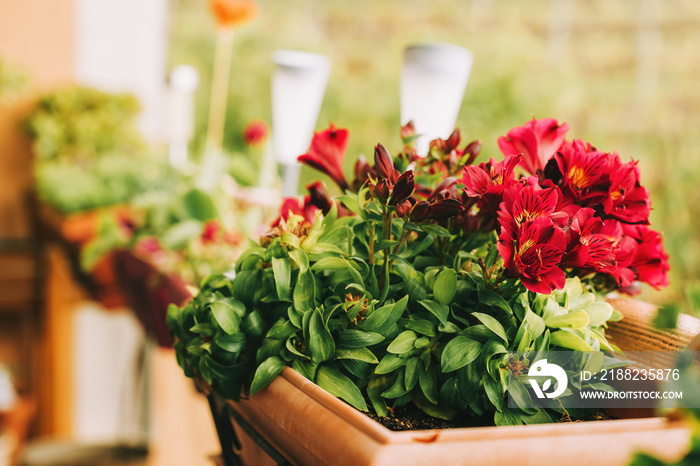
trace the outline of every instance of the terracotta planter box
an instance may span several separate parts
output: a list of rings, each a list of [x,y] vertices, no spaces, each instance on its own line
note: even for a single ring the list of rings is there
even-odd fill
[[[129,206],[116,206],[73,214],[65,216],[46,203],[37,200],[33,201],[37,227],[42,238],[59,244],[68,258],[71,265],[72,274],[85,290],[105,307],[109,309],[125,307],[127,304],[122,292],[118,285],[114,269],[114,255],[109,255],[98,262],[92,271],[88,273],[82,270],[80,266],[80,256],[82,248],[97,234],[99,227],[100,211],[107,211],[116,214],[126,214],[129,210]]]
[[[269,386],[247,400],[225,402],[234,412],[232,416],[241,418],[255,429],[266,442],[293,464],[316,465],[327,464],[342,465],[425,464],[526,465],[561,464],[626,465],[634,451],[646,451],[667,460],[676,460],[688,450],[690,438],[689,430],[683,422],[656,417],[648,410],[621,410],[614,413],[622,419],[613,420],[525,426],[465,428],[423,431],[392,432],[331,395],[289,368],[285,369]],[[681,317],[677,332],[661,332],[651,329],[649,322],[655,311],[654,306],[630,300],[612,300],[613,305],[626,315],[625,321],[611,325],[608,336],[624,350],[677,350],[686,346],[700,331],[700,321],[687,316]],[[275,464],[240,426],[233,423],[240,445],[234,445],[245,465]],[[214,413],[221,400],[212,400]],[[219,419],[218,429],[226,428]],[[232,445],[222,445],[225,451]]]

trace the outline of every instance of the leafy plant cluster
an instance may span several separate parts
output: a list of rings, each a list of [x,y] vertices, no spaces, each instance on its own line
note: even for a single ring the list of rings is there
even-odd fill
[[[287,199],[276,226],[240,256],[233,274],[208,277],[195,299],[183,308],[170,307],[168,316],[179,363],[185,372],[224,396],[236,399],[247,389],[254,395],[288,365],[332,394],[361,410],[372,409],[382,417],[411,402],[429,415],[449,419],[457,415],[481,416],[491,412],[497,425],[546,422],[556,419],[557,413],[532,410],[529,392],[517,377],[525,368],[509,352],[617,350],[605,339],[606,322],[621,318],[600,296],[615,286],[615,239],[603,231],[604,206],[596,204],[609,195],[611,183],[600,160],[618,160],[579,144],[552,150],[551,134],[566,131],[549,119],[544,126],[554,126],[554,130],[531,131],[528,157],[507,156],[505,161],[472,166],[481,144],[474,141],[459,151],[459,132],[444,140],[434,140],[426,157],[418,156],[412,146],[416,134],[410,125],[402,129],[404,148],[394,159],[378,144],[373,167],[362,158],[356,163],[354,180],[347,182],[341,166],[348,133],[334,128],[317,134],[301,161],[326,173],[346,194],[335,199],[328,198],[321,184],[313,183],[305,200]],[[541,167],[536,168],[538,175],[515,178],[514,166],[538,163],[552,172],[557,157],[576,159],[573,169],[549,182]],[[646,222],[646,190],[633,202],[617,208]],[[586,163],[592,159],[600,170],[592,178]],[[591,262],[600,253],[606,262],[606,269]],[[509,393],[519,408],[509,408],[504,401]],[[634,260],[621,264],[635,274]],[[572,383],[564,397],[580,388]],[[583,202],[564,202],[579,195]],[[510,200],[508,190],[522,197]],[[566,180],[581,182],[571,189]],[[543,157],[541,147],[552,151]],[[461,182],[455,175],[464,172]]]
[[[288,365],[334,395],[363,411],[370,406],[383,417],[392,409],[412,402],[433,417],[451,418],[460,411],[475,415],[493,411],[496,424],[551,421],[552,417],[526,409],[508,409],[503,400],[508,390],[529,396],[520,381],[509,384],[509,351],[543,351],[558,348],[587,351],[611,348],[604,335],[605,322],[613,316],[613,308],[585,289],[577,278],[570,279],[565,289],[547,296],[526,291],[514,278],[497,284],[484,270],[498,269],[500,260],[493,249],[494,238],[485,236],[471,242],[469,251],[446,256],[440,249],[440,239],[448,237],[448,231],[434,224],[415,227],[416,239],[409,245],[390,240],[375,244],[376,254],[371,261],[371,230],[382,231],[380,207],[366,198],[366,191],[343,200],[357,209],[357,216],[338,217],[336,208],[306,231],[300,217],[294,217],[261,246],[252,247],[238,260],[234,277],[225,274],[209,277],[196,297],[185,308],[170,307],[168,315],[179,363],[188,376],[202,379],[221,395],[235,399],[250,385],[250,394],[260,390]],[[414,226],[397,218],[390,225],[395,235]],[[479,257],[484,261],[485,269],[476,266]]]
[[[96,89],[84,87],[71,87],[43,96],[26,122],[27,129],[33,140],[33,152],[37,159],[42,161],[55,160],[72,161],[81,164],[87,164],[106,155],[130,156],[140,153],[145,148],[143,140],[136,128],[135,119],[140,110],[138,102],[134,96],[126,94],[117,95],[103,92]]]

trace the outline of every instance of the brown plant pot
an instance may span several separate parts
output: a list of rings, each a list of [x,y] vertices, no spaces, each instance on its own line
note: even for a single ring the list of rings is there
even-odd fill
[[[293,464],[316,465],[409,465],[414,464],[539,465],[586,464],[597,465],[626,465],[634,452],[644,451],[670,461],[679,459],[689,449],[690,431],[684,422],[657,417],[649,410],[619,410],[614,414],[621,419],[612,420],[524,426],[463,428],[442,430],[392,432],[328,393],[288,367],[267,387],[255,395],[238,402],[210,399],[224,452],[231,448],[221,430],[226,428],[217,414],[225,402],[224,412],[240,422],[233,422],[236,452],[246,465],[275,464],[259,445],[266,443]],[[611,303],[626,316],[622,322],[611,324],[608,335],[621,349],[631,351],[653,350],[658,351],[684,348],[700,331],[700,321],[687,316],[681,316],[678,331],[662,332],[651,329],[650,322],[656,307],[638,301],[613,299]],[[246,424],[253,426],[262,439],[255,443],[245,430]]]
[[[90,272],[85,272],[80,265],[80,257],[82,248],[98,234],[100,215],[103,211],[109,212],[113,215],[128,216],[130,210],[129,206],[122,205],[66,215],[62,214],[50,205],[34,199],[32,203],[35,213],[40,236],[48,241],[57,242],[62,248],[69,260],[72,273],[79,284],[95,299],[108,309],[122,308],[126,306],[127,302],[116,278],[114,267],[114,255],[110,254],[100,260]]]

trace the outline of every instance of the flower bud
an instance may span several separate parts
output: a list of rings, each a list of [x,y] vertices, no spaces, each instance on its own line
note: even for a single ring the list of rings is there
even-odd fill
[[[401,129],[400,135],[402,140],[405,142],[405,140],[411,137],[416,135],[415,127],[413,121],[409,121],[406,125],[402,126]]]
[[[432,208],[429,202],[425,201],[420,201],[413,206],[410,217],[411,221],[419,222],[427,218],[431,213]]]
[[[331,209],[333,202],[329,196],[320,181],[317,181],[306,186],[306,188],[309,193],[309,203],[314,206],[321,210],[325,216]]]
[[[438,199],[440,194],[444,191],[450,192],[452,187],[457,183],[458,179],[455,177],[447,177],[435,188],[427,199],[429,202],[433,202]]]
[[[464,165],[471,165],[474,161],[480,152],[482,147],[481,141],[477,140],[467,145],[463,152],[463,156],[467,156],[467,160],[464,163]]]
[[[431,205],[430,219],[443,220],[453,217],[464,210],[462,203],[454,199],[449,198],[437,201]]]
[[[389,188],[388,184],[386,180],[381,180],[369,189],[373,197],[383,203],[389,198]]]
[[[457,127],[450,135],[445,142],[445,153],[450,152],[455,149],[456,149],[460,142],[461,138],[460,130]]]
[[[396,182],[399,176],[398,171],[395,170],[393,160],[388,152],[381,144],[377,144],[374,155],[375,167],[379,176],[380,177],[389,180],[392,184]]]
[[[399,203],[396,207],[396,213],[399,218],[402,218],[406,216],[411,210],[413,206],[412,205],[410,201],[411,200],[404,200],[403,202]]]
[[[389,205],[397,205],[410,197],[413,193],[415,184],[413,172],[409,170],[399,177],[392,191],[389,201]]]
[[[363,155],[360,155],[357,160],[354,167],[354,173],[355,179],[361,186],[365,183],[369,177],[369,175],[371,168],[368,163],[366,159]]]

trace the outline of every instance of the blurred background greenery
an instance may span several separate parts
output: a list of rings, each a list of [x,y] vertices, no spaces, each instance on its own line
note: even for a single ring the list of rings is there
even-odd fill
[[[271,53],[277,49],[297,49],[326,54],[334,64],[317,128],[326,127],[330,121],[351,131],[346,170],[359,153],[370,155],[377,141],[397,149],[399,121],[399,78],[402,50],[406,45],[427,40],[451,42],[472,50],[475,60],[458,121],[464,139],[481,139],[484,143],[481,159],[500,157],[495,139],[531,118],[551,117],[570,123],[569,137],[581,138],[606,151],[616,151],[625,159],[639,160],[643,182],[652,193],[652,224],[664,233],[672,267],[672,286],[662,294],[647,290],[644,298],[656,302],[685,302],[690,307],[700,269],[700,189],[696,188],[700,175],[700,93],[698,78],[700,62],[696,47],[700,40],[700,4],[691,0],[677,0],[672,5],[655,0],[612,2],[605,0],[531,0],[527,2],[508,2],[500,0],[371,1],[307,0],[301,1],[263,0],[259,19],[236,32],[227,119],[226,147],[233,152],[243,147],[241,129],[252,117],[270,121],[270,93]],[[198,93],[195,150],[201,152],[206,122],[208,87],[211,74],[215,28],[206,3],[200,0],[174,0],[170,28],[170,65],[192,64],[201,72],[202,84]]]

